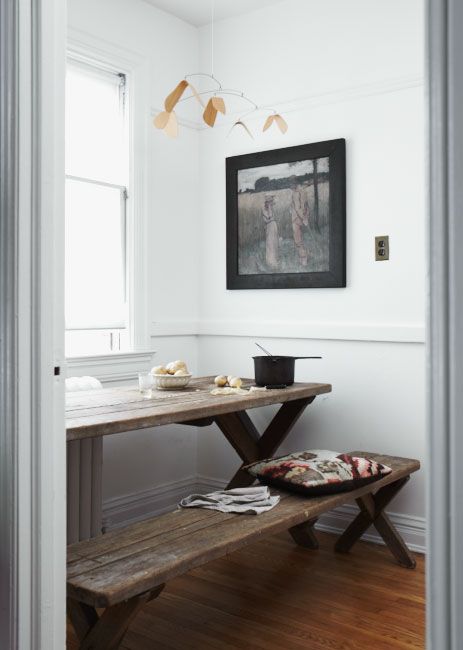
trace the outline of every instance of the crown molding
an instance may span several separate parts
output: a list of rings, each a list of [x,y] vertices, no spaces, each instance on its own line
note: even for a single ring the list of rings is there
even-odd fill
[[[392,93],[401,92],[416,88],[424,88],[424,77],[416,75],[407,76],[341,88],[321,93],[315,93],[285,101],[269,102],[276,111],[285,115],[305,110],[309,110],[328,105],[347,102]],[[194,120],[182,117],[177,114],[177,119],[180,126],[199,131],[206,131],[211,129],[200,120]],[[218,122],[214,128],[229,127],[233,124],[237,117],[243,114],[243,111],[233,111]],[[151,113],[153,117],[163,110],[162,108],[152,107]],[[258,118],[251,115],[246,118],[248,122],[253,122]]]
[[[94,36],[89,32],[68,26],[66,34],[66,41],[67,51],[85,60],[90,56],[95,57],[104,62],[108,59],[110,66],[115,59],[123,66],[131,68],[135,65],[147,65],[147,58],[137,52],[119,44],[114,43],[98,36]]]

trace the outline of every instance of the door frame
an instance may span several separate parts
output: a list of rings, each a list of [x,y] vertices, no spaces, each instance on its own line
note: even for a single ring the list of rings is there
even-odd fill
[[[3,146],[0,157],[0,304],[7,307],[0,311],[0,556],[2,565],[0,646],[11,648],[63,649],[65,642],[65,454],[62,376],[54,377],[54,367],[63,368],[63,315],[57,307],[63,294],[62,274],[56,274],[64,247],[62,227],[64,174],[62,126],[64,110],[65,4],[62,0],[4,0],[0,5],[0,130]],[[463,437],[459,429],[463,418],[463,305],[458,302],[463,290],[463,186],[463,79],[458,73],[463,67],[463,51],[457,27],[463,23],[463,4],[458,0],[427,0],[428,77],[429,211],[428,396],[428,508],[427,645],[430,650],[456,650],[463,635],[463,621],[458,610],[463,600],[463,523],[458,506],[463,494],[463,475],[458,464],[463,452]]]
[[[63,379],[60,373],[64,361],[63,286],[62,274],[54,271],[61,266],[64,247],[63,228],[64,186],[64,113],[65,3],[61,0],[2,0],[1,6],[0,35],[1,50],[0,101],[1,164],[0,205],[0,303],[4,308],[0,312],[0,555],[2,570],[0,585],[0,646],[6,648],[61,650],[65,647],[65,618],[66,488]]]
[[[460,610],[463,603],[463,523],[460,504],[463,497],[463,476],[460,459],[463,453],[463,299],[463,158],[463,45],[459,36],[463,19],[463,5],[460,0],[427,0],[428,138],[429,232],[428,239],[429,281],[427,367],[428,406],[427,487],[428,556],[427,563],[427,647],[433,650],[459,650],[463,636],[463,621]]]

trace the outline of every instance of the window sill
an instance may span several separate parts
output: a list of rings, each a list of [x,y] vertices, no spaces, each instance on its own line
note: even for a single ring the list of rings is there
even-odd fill
[[[96,355],[69,357],[66,360],[66,377],[87,375],[95,377],[101,381],[104,385],[114,383],[121,383],[129,381],[136,380],[138,372],[148,370],[152,364],[152,358],[156,351],[138,351],[136,352],[119,352]]]

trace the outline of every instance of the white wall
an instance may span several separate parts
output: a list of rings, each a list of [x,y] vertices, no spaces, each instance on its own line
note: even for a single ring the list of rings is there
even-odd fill
[[[322,354],[322,362],[298,362],[297,379],[332,382],[333,394],[315,400],[284,446],[287,450],[311,446],[342,449],[363,449],[424,458],[424,183],[423,8],[421,0],[326,0],[291,0],[215,24],[214,72],[227,87],[241,88],[260,104],[274,104],[285,115],[290,127],[285,138],[273,129],[253,140],[237,132],[227,138],[231,115],[213,130],[201,129],[200,121],[182,129],[181,138],[172,142],[153,129],[148,134],[149,308],[151,343],[159,361],[187,357],[194,371],[201,374],[221,372],[252,375],[253,340],[258,339],[278,353]],[[225,160],[227,156],[341,137],[347,140],[347,288],[322,290],[230,291],[225,290]],[[200,429],[198,435],[184,426],[116,436],[105,442],[105,497],[117,516],[150,508],[149,501],[172,485],[171,496],[196,478],[203,485],[220,484],[238,464],[234,454],[216,429]],[[209,27],[197,30],[139,0],[70,0],[69,25],[139,54],[148,64],[150,93],[145,115],[162,104],[163,97],[185,73],[210,67]],[[424,528],[423,471],[394,504],[395,511]],[[374,263],[374,235],[390,235],[391,261]],[[257,424],[262,427],[274,409],[252,413]],[[194,102],[191,113],[181,111],[188,120],[200,119]],[[182,260],[178,267],[171,264],[173,258]],[[257,131],[262,120],[249,125]]]
[[[380,451],[423,459],[425,447],[424,414],[424,358],[425,246],[424,173],[423,10],[422,1],[332,0],[323,3],[309,0],[293,0],[216,24],[214,73],[227,87],[240,87],[260,104],[275,103],[290,125],[286,137],[273,129],[251,140],[243,132],[226,137],[229,126],[201,132],[201,233],[202,249],[199,366],[201,373],[252,373],[251,357],[256,351],[252,342],[257,338],[278,354],[322,354],[322,362],[298,361],[297,375],[300,380],[326,381],[333,384],[333,394],[316,400],[285,445],[286,450],[313,447]],[[227,291],[225,280],[225,160],[227,156],[342,137],[347,140],[347,285],[346,289]],[[202,430],[199,434],[199,475],[221,479],[230,474],[237,462],[217,431]],[[393,506],[394,511],[420,518],[424,516],[424,472],[420,473]],[[374,262],[374,235],[390,235],[391,260],[380,263]],[[202,69],[209,65],[208,28],[201,29]],[[269,414],[255,413],[256,420],[264,420]],[[262,121],[249,123],[256,132]]]
[[[97,52],[100,48],[104,56],[114,51],[122,57],[135,60],[142,73],[136,80],[143,84],[143,106],[137,108],[137,119],[146,121],[146,139],[140,138],[136,143],[135,156],[138,163],[144,164],[142,190],[146,195],[147,239],[148,333],[156,321],[196,321],[198,317],[198,275],[196,261],[198,242],[198,133],[187,129],[177,141],[172,141],[151,126],[152,111],[162,105],[164,97],[185,74],[185,68],[198,65],[198,34],[196,29],[140,0],[68,0],[69,41],[88,42]],[[186,427],[166,427],[109,437],[104,440],[104,501],[111,503],[120,496],[142,491],[195,474],[196,454],[196,430]],[[165,362],[179,357],[187,359],[193,372],[197,371],[195,337],[168,337],[156,336],[145,340],[145,348],[156,351],[155,361]],[[150,363],[144,358],[142,368],[128,362],[119,383],[127,383],[126,376],[136,376],[136,370],[148,369]],[[120,375],[121,363],[116,370],[106,363],[101,373]],[[81,375],[85,368],[81,366],[71,371]]]

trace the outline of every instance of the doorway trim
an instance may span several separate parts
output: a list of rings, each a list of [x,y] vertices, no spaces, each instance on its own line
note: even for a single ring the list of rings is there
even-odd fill
[[[459,650],[463,636],[463,621],[460,610],[463,602],[463,519],[461,515],[461,503],[463,496],[463,475],[461,465],[463,450],[463,280],[463,157],[463,45],[459,36],[463,19],[463,6],[460,0],[427,0],[429,152],[428,176],[429,190],[429,231],[428,244],[429,278],[428,333],[428,474],[427,494],[428,516],[427,621],[427,648],[434,650]]]
[[[0,4],[0,141],[2,145],[0,149],[0,305],[8,305],[6,309],[0,309],[0,565],[2,569],[2,579],[0,583],[0,609],[2,620],[0,627],[0,647],[13,648],[17,646],[17,627],[15,623],[18,613],[17,589],[18,571],[17,544],[17,477],[16,460],[17,450],[15,433],[17,425],[16,402],[16,385],[17,381],[15,312],[17,303],[14,284],[10,281],[15,272],[16,258],[16,227],[18,211],[18,200],[16,184],[16,171],[18,148],[18,135],[17,112],[18,106],[16,70],[12,62],[16,56],[17,40],[16,28],[17,22],[15,2],[8,0]]]
[[[0,5],[0,130],[2,146],[0,156],[0,401],[0,554],[2,573],[0,585],[0,646],[11,649],[63,650],[65,646],[65,498],[66,492],[63,378],[60,373],[63,363],[62,273],[58,274],[63,247],[64,163],[63,148],[64,114],[65,4],[60,0],[4,0]]]

